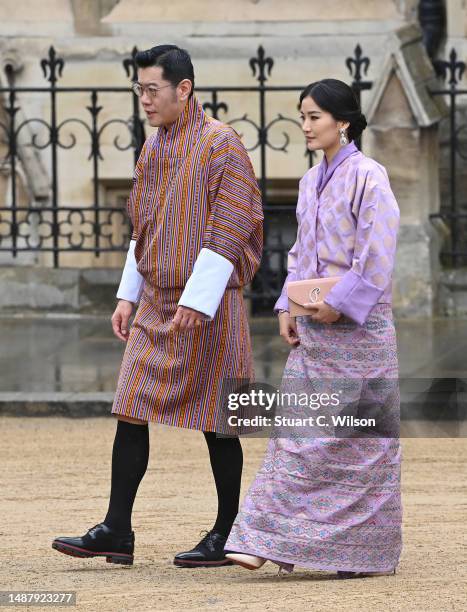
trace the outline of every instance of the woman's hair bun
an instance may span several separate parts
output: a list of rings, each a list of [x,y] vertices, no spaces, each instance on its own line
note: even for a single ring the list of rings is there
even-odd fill
[[[352,140],[359,138],[363,131],[367,126],[367,122],[366,118],[364,114],[360,112],[355,113],[355,117],[349,117],[350,127],[349,125],[348,131],[349,139]]]

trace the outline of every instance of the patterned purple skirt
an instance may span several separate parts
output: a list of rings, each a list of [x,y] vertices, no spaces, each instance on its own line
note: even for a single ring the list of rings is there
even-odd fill
[[[401,552],[400,444],[397,436],[391,437],[339,437],[333,432],[327,435],[303,435],[303,429],[299,436],[291,434],[270,439],[263,464],[248,492],[225,545],[226,550],[254,555],[271,560],[287,571],[292,571],[294,565],[322,570],[366,572],[374,571],[385,572],[396,568]],[[292,380],[356,380],[361,385],[362,380],[398,380],[398,366],[396,336],[390,304],[377,304],[364,325],[360,326],[345,316],[332,325],[319,324],[306,317],[297,318],[300,345],[291,350],[284,373],[281,389],[288,390]],[[396,391],[386,395],[386,409],[394,413],[400,406],[398,383]]]

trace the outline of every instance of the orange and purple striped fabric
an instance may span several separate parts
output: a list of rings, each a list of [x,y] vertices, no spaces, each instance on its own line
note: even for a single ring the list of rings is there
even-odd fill
[[[128,212],[132,222],[138,268],[145,280],[144,290],[130,332],[120,372],[112,413],[188,428],[232,434],[226,422],[226,411],[222,404],[223,383],[230,379],[252,380],[254,375],[247,313],[241,288],[250,282],[259,266],[263,243],[261,198],[251,162],[238,134],[230,127],[206,116],[199,102],[193,96],[178,120],[169,129],[161,128],[146,140],[135,170],[134,183],[128,202]],[[205,321],[198,327],[183,334],[168,332],[179,300],[201,248],[207,248],[230,260],[235,267],[213,321]]]

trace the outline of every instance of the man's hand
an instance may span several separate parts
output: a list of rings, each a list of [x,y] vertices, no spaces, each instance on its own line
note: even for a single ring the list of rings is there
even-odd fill
[[[304,307],[310,310],[312,320],[321,323],[327,324],[331,324],[337,321],[341,317],[341,313],[336,310],[326,303],[322,301],[320,302],[312,303],[308,303],[304,304]]]
[[[279,313],[278,318],[279,318],[280,336],[290,345],[295,346],[299,344],[300,342],[297,330],[296,322],[294,318],[290,316],[289,312],[287,311]]]
[[[170,331],[179,332],[184,332],[192,329],[196,326],[199,326],[203,320],[206,320],[206,315],[196,310],[183,306],[179,306],[170,326]]]
[[[112,316],[111,320],[113,332],[117,338],[125,342],[127,341],[128,337],[129,320],[133,309],[133,303],[129,301],[121,299],[118,303],[116,308]]]

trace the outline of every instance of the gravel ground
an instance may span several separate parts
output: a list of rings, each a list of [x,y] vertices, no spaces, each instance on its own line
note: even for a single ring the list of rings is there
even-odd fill
[[[113,417],[83,419],[1,417],[2,440],[0,451],[1,473],[0,590],[72,590],[77,592],[77,609],[97,611],[234,610],[278,610],[297,611],[320,610],[370,611],[407,610],[427,611],[464,610],[467,597],[465,576],[466,482],[467,444],[465,438],[403,439],[403,457],[404,550],[396,576],[340,581],[333,574],[297,568],[291,575],[277,576],[277,566],[269,563],[254,573],[237,567],[178,569],[172,565],[173,555],[194,545],[199,539],[199,531],[212,527],[216,506],[216,497],[203,436],[198,432],[151,425],[151,452],[149,469],[140,487],[133,514],[133,525],[136,535],[135,563],[131,568],[107,564],[104,559],[79,559],[60,554],[51,548],[51,540],[58,535],[80,535],[105,516],[109,491],[110,463],[115,424]],[[243,440],[244,458],[243,496],[261,461],[266,439]]]

